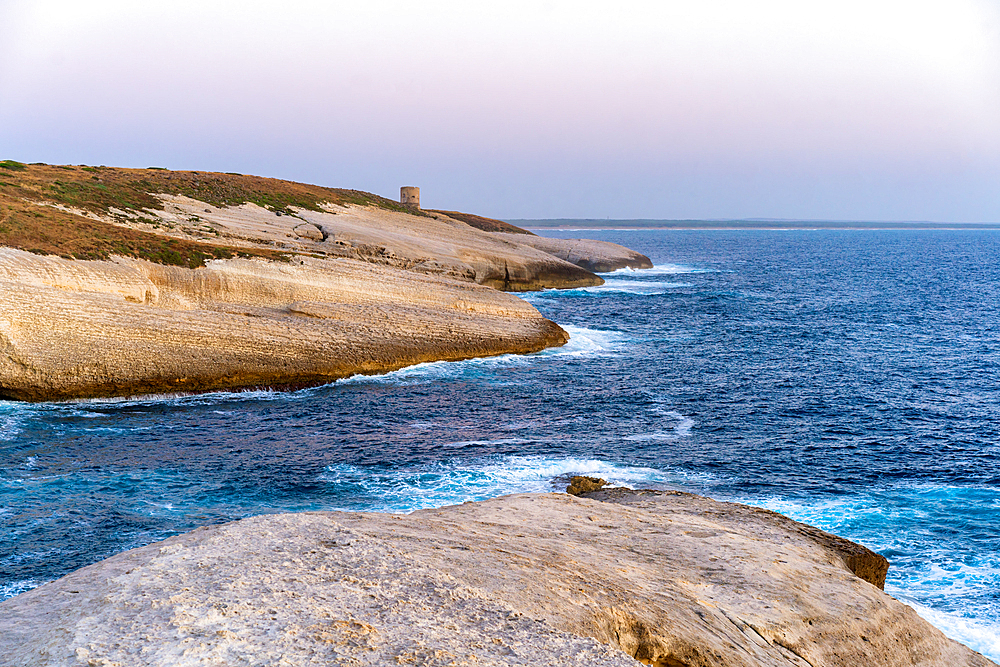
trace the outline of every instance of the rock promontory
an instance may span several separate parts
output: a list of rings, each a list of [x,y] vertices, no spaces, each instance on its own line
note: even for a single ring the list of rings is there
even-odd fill
[[[567,342],[567,334],[521,299],[481,285],[345,259],[329,261],[304,256],[287,263],[238,258],[212,261],[197,270],[120,257],[107,261],[69,260],[0,247],[0,399],[43,400],[203,391],[249,387],[289,387],[327,383],[350,375],[380,373],[423,362],[536,351]]]
[[[633,665],[639,663],[668,667],[994,666],[988,659],[949,639],[879,587],[879,555],[771,512],[680,493],[607,489],[576,497],[564,494],[524,494],[401,515],[329,512],[261,516],[201,529],[109,558],[0,604],[0,663],[13,666],[84,665],[174,666],[203,665]]]
[[[3,160],[0,175],[0,399],[43,400],[320,384],[358,373],[380,373],[420,362],[537,351],[565,343],[569,336],[530,305],[504,292],[600,285],[603,279],[574,262],[521,240],[539,238],[527,232],[498,236],[482,228],[488,219],[468,214],[416,210],[371,194],[234,174],[22,164]]]
[[[633,269],[646,269],[654,267],[651,260],[643,254],[620,245],[604,241],[585,239],[565,239],[536,236],[525,236],[504,232],[492,232],[493,236],[535,248],[592,272],[604,273],[626,268]]]

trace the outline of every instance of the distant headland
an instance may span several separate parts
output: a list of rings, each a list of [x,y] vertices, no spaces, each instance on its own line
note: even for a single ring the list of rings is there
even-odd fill
[[[927,221],[860,221],[838,220],[758,219],[720,219],[714,220],[678,219],[629,219],[561,218],[557,219],[507,219],[508,223],[527,229],[573,230],[578,229],[695,229],[710,230],[715,229],[736,230],[831,229],[860,230],[899,229],[1000,230],[1000,222],[982,223],[937,222]]]

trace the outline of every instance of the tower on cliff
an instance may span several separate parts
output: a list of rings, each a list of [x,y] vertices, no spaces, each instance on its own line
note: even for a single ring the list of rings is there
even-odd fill
[[[400,190],[400,203],[406,206],[418,209],[420,208],[420,198],[419,187],[409,186],[403,186]]]

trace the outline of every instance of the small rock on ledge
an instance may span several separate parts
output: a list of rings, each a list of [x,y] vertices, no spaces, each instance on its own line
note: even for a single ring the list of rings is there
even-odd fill
[[[607,485],[607,481],[603,479],[587,476],[573,476],[570,481],[570,485],[566,488],[566,493],[576,496],[580,496],[582,494],[600,490]]]

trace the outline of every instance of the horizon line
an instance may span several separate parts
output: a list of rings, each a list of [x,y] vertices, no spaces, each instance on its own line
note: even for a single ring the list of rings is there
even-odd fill
[[[666,219],[644,218],[621,219],[571,218],[508,218],[503,221],[522,227],[553,228],[570,226],[586,228],[604,227],[619,228],[726,228],[731,229],[752,228],[756,229],[765,228],[859,228],[863,229],[882,228],[904,228],[917,229],[940,228],[969,229],[1000,229],[1000,222],[952,222],[897,220],[890,221],[862,220],[759,218],[727,219]]]

